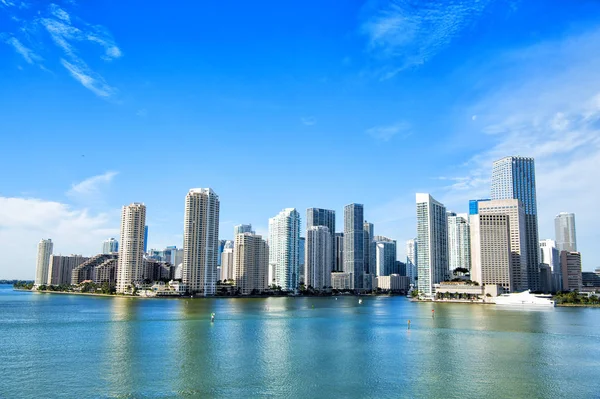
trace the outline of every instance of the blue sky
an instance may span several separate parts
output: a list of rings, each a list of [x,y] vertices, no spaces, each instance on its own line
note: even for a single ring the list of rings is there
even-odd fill
[[[97,253],[103,239],[118,235],[120,206],[136,201],[147,203],[150,248],[182,244],[184,196],[191,187],[212,187],[221,198],[221,237],[231,239],[233,224],[252,223],[259,232],[266,234],[268,219],[286,207],[297,207],[303,216],[308,206],[336,209],[338,230],[342,229],[342,206],[352,202],[365,203],[365,215],[379,233],[403,242],[416,235],[414,192],[429,192],[455,212],[466,212],[470,198],[488,197],[492,161],[510,154],[536,157],[540,238],[554,238],[553,219],[561,211],[576,212],[578,240],[586,271],[600,266],[597,201],[600,191],[596,170],[600,165],[600,4],[596,1],[511,1],[507,0],[451,1],[220,1],[153,3],[138,1],[32,1],[0,0],[0,240],[2,247],[0,278],[33,278],[37,243],[41,237],[53,238],[56,253]]]

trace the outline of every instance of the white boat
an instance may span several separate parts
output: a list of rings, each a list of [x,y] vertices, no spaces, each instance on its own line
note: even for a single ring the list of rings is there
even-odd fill
[[[554,307],[555,303],[551,295],[539,294],[533,294],[528,290],[523,292],[518,293],[502,294],[493,299],[496,305],[511,306],[534,307]]]

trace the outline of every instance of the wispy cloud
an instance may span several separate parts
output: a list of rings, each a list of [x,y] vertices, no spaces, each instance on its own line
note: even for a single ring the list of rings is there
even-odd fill
[[[477,0],[473,1],[457,0],[435,0],[431,1],[411,0],[382,0],[368,19],[362,24],[361,31],[368,37],[368,46],[372,54],[385,61],[386,65],[382,69],[380,77],[386,79],[405,69],[425,63],[457,37],[476,20],[494,0]]]
[[[366,133],[377,140],[386,142],[390,140],[397,135],[401,134],[403,138],[409,137],[411,133],[410,128],[410,124],[403,122],[398,122],[392,125],[382,126],[377,126],[367,129]]]
[[[4,41],[13,47],[17,53],[18,53],[24,58],[26,62],[30,64],[34,64],[34,63],[42,60],[43,59],[33,51],[21,43],[18,39],[14,37],[9,38]]]
[[[310,116],[308,117],[303,117],[302,116],[301,121],[304,125],[309,126],[315,125],[317,121],[316,120],[314,117]]]
[[[79,62],[79,65],[75,63],[70,63],[63,59],[61,59],[61,64],[68,70],[72,77],[79,81],[82,85],[101,97],[109,97],[114,93],[115,89],[108,85],[101,76],[93,71],[83,62]]]
[[[81,199],[88,199],[97,196],[102,192],[118,173],[119,172],[109,171],[101,175],[94,176],[72,185],[71,189],[66,193],[70,197]]]

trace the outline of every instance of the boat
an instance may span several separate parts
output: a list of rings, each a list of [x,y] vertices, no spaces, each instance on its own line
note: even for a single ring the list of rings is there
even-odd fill
[[[530,290],[522,291],[524,292],[504,294],[500,295],[494,298],[495,305],[508,306],[535,307],[554,307],[555,303],[551,295],[539,294],[532,294]]]

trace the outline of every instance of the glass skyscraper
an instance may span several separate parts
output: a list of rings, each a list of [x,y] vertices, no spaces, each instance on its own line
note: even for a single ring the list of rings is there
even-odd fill
[[[491,200],[508,199],[517,199],[521,201],[525,214],[525,237],[527,252],[527,278],[529,288],[533,290],[539,290],[539,248],[535,172],[534,159],[529,157],[511,156],[498,160],[493,163],[491,192]]]
[[[344,212],[344,273],[352,273],[352,289],[359,290],[363,288],[364,270],[364,208],[362,204],[354,204],[345,205]]]
[[[555,228],[556,248],[558,249],[559,253],[563,251],[577,252],[575,221],[575,215],[572,213],[560,212],[555,219]]]
[[[431,296],[433,293],[433,285],[444,281],[449,278],[447,218],[445,206],[434,199],[429,194],[423,193],[417,193],[416,198],[417,220],[417,256],[418,278],[417,284],[419,293],[426,296]]]

